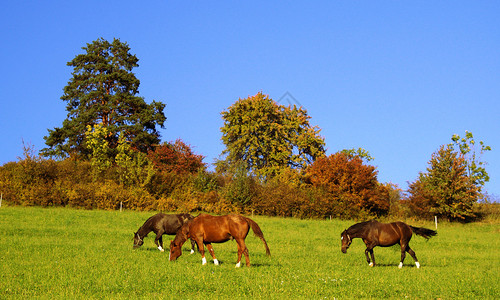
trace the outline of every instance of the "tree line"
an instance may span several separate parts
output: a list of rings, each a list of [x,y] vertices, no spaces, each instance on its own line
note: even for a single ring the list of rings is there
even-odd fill
[[[310,124],[311,118],[303,107],[281,105],[261,92],[243,99],[239,99],[221,114],[224,124],[221,130],[224,149],[219,160],[215,164],[215,171],[209,171],[202,155],[193,153],[191,147],[181,140],[161,143],[158,127],[165,127],[164,103],[153,101],[149,104],[141,97],[137,96],[140,83],[132,71],[138,64],[137,56],[130,54],[130,46],[115,38],[112,43],[100,38],[82,48],[86,53],[77,55],[68,65],[74,69],[61,99],[66,103],[67,117],[59,128],[49,129],[45,139],[47,147],[38,153],[29,145],[24,145],[24,155],[16,162],[11,162],[0,167],[0,189],[9,203],[19,205],[64,206],[103,209],[116,209],[121,206],[130,209],[142,210],[229,212],[310,218],[364,218],[385,216],[408,217],[427,217],[436,215],[451,220],[469,221],[478,217],[477,202],[485,198],[482,188],[489,178],[480,155],[492,149],[481,141],[477,144],[471,132],[466,132],[464,137],[453,135],[449,144],[443,145],[431,156],[426,172],[422,172],[405,192],[392,183],[380,183],[377,178],[378,171],[368,163],[373,159],[365,149],[346,149],[326,156],[325,142],[318,127]]]

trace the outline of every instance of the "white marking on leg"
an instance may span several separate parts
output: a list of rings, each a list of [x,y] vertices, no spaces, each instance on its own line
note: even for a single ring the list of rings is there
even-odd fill
[[[374,265],[373,262],[370,262],[369,265],[371,267],[375,266]]]
[[[399,262],[401,263],[398,265],[398,267],[400,270],[403,266],[403,262]]]
[[[206,258],[204,257],[202,257],[202,265],[206,265],[207,263]]]
[[[194,254],[196,252],[192,249],[191,248],[190,254]]]
[[[214,265],[219,265],[219,261],[216,259],[214,259]]]
[[[417,262],[415,262],[417,268],[420,268],[420,264],[417,260]]]
[[[169,260],[170,262],[171,255],[169,251]]]
[[[158,249],[162,252],[164,252],[164,249],[160,246],[158,246]]]
[[[235,267],[236,268],[240,268],[241,264],[241,261],[237,263]]]

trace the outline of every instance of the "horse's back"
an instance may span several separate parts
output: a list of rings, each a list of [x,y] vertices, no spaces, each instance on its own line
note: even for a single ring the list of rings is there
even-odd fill
[[[177,215],[171,215],[162,213],[158,213],[147,220],[144,225],[145,226],[155,233],[162,232],[169,235],[175,235],[180,228],[184,223],[182,219]]]
[[[245,218],[239,215],[234,214],[230,214],[221,216],[214,216],[207,214],[200,214],[199,216],[194,219],[193,218],[193,223],[196,224],[200,224],[213,225],[221,227],[224,227],[231,223],[246,223]]]
[[[203,240],[207,242],[224,242],[233,238],[237,238],[243,235],[246,236],[249,230],[249,226],[244,217],[233,214],[221,216],[214,216],[206,214],[202,214],[191,221],[189,230],[191,236],[200,238],[203,237]]]
[[[375,221],[374,227],[375,227],[378,234],[378,242],[380,246],[391,246],[404,240],[410,240],[412,233],[410,227],[406,224],[402,222],[382,223]]]
[[[201,214],[193,220],[191,224],[191,228],[209,230],[214,230],[218,228],[223,230],[229,227],[230,217],[229,219],[227,215],[223,216],[214,216],[206,214]]]
[[[159,214],[154,215],[147,219],[143,226],[145,226],[149,227],[150,230],[156,230],[157,228],[157,224],[158,224],[164,219],[166,215],[162,213],[157,213]]]
[[[407,238],[408,237],[410,237],[411,239],[412,233],[411,227],[407,224],[403,222],[399,221],[398,221],[396,222],[391,223],[398,227],[402,235]]]
[[[175,235],[177,232],[182,226],[187,221],[183,214],[179,215],[168,215],[164,214],[159,223],[159,226],[161,226],[165,232],[167,234],[171,235]]]

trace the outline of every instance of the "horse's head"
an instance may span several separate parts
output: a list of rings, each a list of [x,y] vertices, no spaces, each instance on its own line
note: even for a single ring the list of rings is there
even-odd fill
[[[133,248],[137,248],[143,245],[144,241],[143,240],[138,233],[139,232],[135,232],[134,235],[134,239],[133,237],[134,243],[134,244]]]
[[[173,241],[171,241],[170,245],[170,249],[169,260],[171,261],[175,260],[180,256],[182,255],[182,247],[188,238],[189,226],[189,224],[184,224],[178,231]]]
[[[342,243],[341,247],[341,251],[344,253],[346,253],[348,248],[349,248],[352,242],[352,238],[350,236],[347,232],[347,230],[344,230],[341,234],[341,243]]]
[[[182,255],[182,244],[176,241],[177,240],[172,240],[174,241],[171,241],[170,245],[169,260],[171,261],[175,260],[180,256]]]

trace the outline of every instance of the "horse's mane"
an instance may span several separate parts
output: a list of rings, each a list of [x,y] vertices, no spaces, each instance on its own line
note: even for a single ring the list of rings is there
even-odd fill
[[[148,229],[151,223],[154,216],[152,216],[148,218],[141,227],[140,226],[136,233],[140,235],[138,236],[142,236],[141,238],[148,236],[146,235],[151,231],[147,231],[150,229]]]
[[[372,223],[373,222],[378,222],[375,220],[368,220],[370,221],[366,221],[358,223],[357,223],[351,226],[346,230],[347,234],[351,235],[355,235],[364,229],[367,225]]]
[[[179,229],[174,239],[175,242],[182,243],[182,244],[188,239],[189,229],[189,225],[192,221],[193,220],[189,220]]]
[[[156,215],[152,215],[154,216],[149,217],[145,222],[143,225],[143,227],[152,223],[154,218],[158,216]]]

